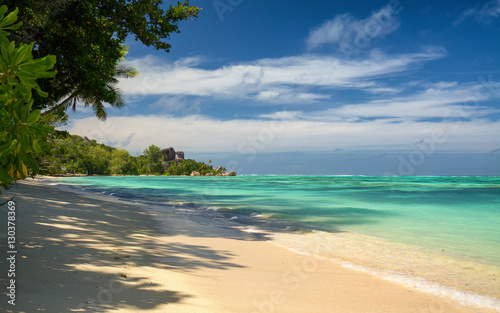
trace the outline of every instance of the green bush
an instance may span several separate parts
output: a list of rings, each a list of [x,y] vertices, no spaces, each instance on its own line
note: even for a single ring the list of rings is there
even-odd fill
[[[0,185],[6,189],[10,183],[18,179],[24,179],[30,174],[38,173],[38,165],[31,153],[43,151],[46,146],[44,139],[49,132],[53,131],[53,127],[39,123],[41,115],[40,110],[31,111],[33,103],[32,94],[32,89],[36,90],[39,95],[43,97],[48,96],[40,88],[36,82],[37,78],[51,78],[57,73],[51,70],[56,62],[56,56],[49,56],[39,59],[34,59],[32,54],[34,43],[17,45],[6,38],[9,34],[8,30],[14,30],[20,28],[23,23],[15,23],[17,19],[18,9],[4,16],[8,9],[4,4],[0,9]]]
[[[178,165],[174,163],[171,167],[167,170],[166,175],[190,175],[193,171],[198,172],[203,175],[208,173],[212,173],[214,175],[220,174],[214,170],[210,170],[207,165],[203,162],[197,162],[192,159],[186,159],[178,164]]]

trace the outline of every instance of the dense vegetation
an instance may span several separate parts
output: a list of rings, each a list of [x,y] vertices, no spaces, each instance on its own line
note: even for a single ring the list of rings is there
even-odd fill
[[[44,152],[37,155],[41,173],[50,175],[71,174],[107,175],[189,175],[194,171],[204,175],[210,173],[214,175],[220,174],[217,171],[210,169],[208,164],[190,159],[185,160],[173,165],[166,169],[164,159],[159,147],[152,145],[143,151],[143,154],[137,157],[131,155],[125,150],[112,147],[97,143],[96,141],[63,132],[57,132],[51,139],[49,143],[50,147]],[[220,170],[225,173],[225,168]]]
[[[69,107],[75,108],[77,103],[92,107],[97,118],[106,119],[105,106],[122,107],[124,103],[120,92],[116,87],[118,77],[129,77],[138,74],[135,69],[124,66],[122,62],[128,48],[123,44],[128,35],[148,46],[168,52],[171,47],[167,41],[171,33],[179,33],[178,23],[191,18],[196,18],[201,9],[189,5],[187,1],[167,6],[160,0],[149,1],[139,0],[112,0],[108,1],[92,0],[3,0],[0,10],[0,186],[6,188],[14,181],[37,173],[39,166],[33,156],[44,162],[43,168],[46,173],[63,171],[62,167],[74,172],[86,172],[98,174],[118,173],[123,174],[148,173],[161,174],[166,167],[153,167],[151,162],[143,162],[144,157],[133,158],[125,151],[103,146],[96,143],[85,144],[85,150],[69,152],[59,146],[59,155],[47,149],[47,136],[53,133],[56,126],[63,125],[68,117],[65,112]],[[79,144],[77,138],[56,138],[52,140],[67,140],[71,147]]]
[[[203,175],[210,174],[214,175],[218,175],[220,173],[217,171],[209,168],[208,165],[203,162],[197,162],[192,159],[187,159],[177,164],[179,165],[174,165],[169,168],[166,173],[168,175],[188,175],[193,172],[197,172]],[[221,168],[223,173],[226,171],[225,168]]]
[[[35,90],[40,97],[46,97],[47,93],[43,92],[35,81],[39,78],[49,78],[57,74],[52,69],[57,59],[53,56],[48,56],[34,60],[32,53],[34,44],[22,44],[18,45],[14,42],[8,40],[9,30],[19,29],[23,23],[16,23],[18,10],[6,14],[9,9],[5,6],[0,6],[0,12],[0,185],[5,188],[16,179],[23,179],[27,177],[29,172],[36,173],[38,169],[38,165],[31,155],[35,152],[41,152],[45,146],[44,138],[53,128],[47,125],[41,124],[39,120],[41,116],[40,110],[32,110],[34,102],[32,91]]]

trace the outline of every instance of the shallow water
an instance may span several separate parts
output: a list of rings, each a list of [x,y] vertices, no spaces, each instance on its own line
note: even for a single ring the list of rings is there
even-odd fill
[[[382,177],[338,176],[248,176],[226,177],[144,177],[82,177],[61,179],[57,182],[125,198],[174,203],[197,210],[207,216],[213,212],[230,220],[251,227],[258,226],[274,233],[274,243],[296,251],[339,260],[352,267],[392,280],[451,297],[457,297],[467,303],[484,304],[490,301],[488,307],[495,307],[500,310],[500,271],[500,177]],[[490,296],[490,300],[471,296],[462,292]],[[438,283],[446,289],[439,289],[431,283]],[[289,230],[300,230],[290,234]],[[418,276],[427,282],[419,281]]]

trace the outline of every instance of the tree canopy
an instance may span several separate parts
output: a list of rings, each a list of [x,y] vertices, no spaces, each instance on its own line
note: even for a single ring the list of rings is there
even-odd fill
[[[162,159],[161,148],[155,145],[150,145],[148,148],[143,151],[146,158],[148,173],[151,174],[163,174],[164,171],[162,163]]]
[[[100,144],[93,140],[74,135],[70,135],[65,132],[58,132],[51,137],[49,142],[50,148],[43,152],[38,154],[37,158],[40,165],[40,171],[44,174],[52,175],[69,173],[74,174],[105,175],[112,174],[135,175],[140,173],[137,169],[138,165],[137,158],[131,156],[127,151]]]
[[[222,166],[220,172],[214,170],[203,162],[198,162],[192,159],[175,162],[166,170],[164,163],[166,160],[159,147],[155,145],[151,145],[143,151],[143,154],[137,157],[130,155],[126,150],[120,149],[97,143],[96,140],[91,140],[87,138],[74,135],[70,135],[64,131],[58,131],[50,137],[49,148],[37,154],[36,158],[40,166],[40,172],[44,174],[53,175],[76,174],[101,175],[189,175],[194,171],[204,175],[209,173],[216,175],[227,172]]]
[[[81,99],[89,99],[94,103],[101,104],[106,103],[118,106],[122,105],[119,92],[114,88],[110,88],[115,81],[116,67],[123,55],[123,43],[129,34],[147,46],[168,52],[171,47],[168,41],[171,34],[179,32],[178,22],[191,18],[197,18],[200,9],[189,5],[188,1],[165,7],[162,0],[6,0],[2,1],[10,7],[18,7],[20,19],[24,26],[12,32],[9,37],[10,40],[22,43],[35,43],[34,56],[41,57],[50,54],[58,56],[54,68],[59,73],[55,77],[40,83],[41,89],[49,93],[48,98],[36,98],[34,109],[48,110],[55,107],[63,101],[76,94]],[[104,119],[107,115],[102,105],[92,106],[97,116]],[[76,103],[67,101],[66,107]],[[84,101],[85,106],[93,104]]]

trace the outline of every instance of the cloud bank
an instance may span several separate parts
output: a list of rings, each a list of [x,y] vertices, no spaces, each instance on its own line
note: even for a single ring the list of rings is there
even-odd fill
[[[425,47],[421,52],[391,56],[380,53],[374,53],[368,58],[360,60],[350,60],[329,56],[309,54],[288,57],[269,59],[262,59],[247,63],[242,63],[224,66],[214,69],[206,69],[193,65],[198,64],[182,60],[173,64],[168,64],[151,56],[132,60],[128,63],[136,68],[140,73],[139,77],[130,79],[122,79],[118,85],[126,95],[136,96],[155,95],[170,95],[199,96],[232,99],[248,99],[271,103],[303,103],[328,98],[328,93],[307,92],[309,88],[318,87],[329,89],[356,89],[368,92],[374,92],[388,90],[376,79],[392,74],[401,73],[413,67],[418,67],[425,62],[441,58],[446,55],[446,51],[439,47]]]
[[[428,86],[419,92],[403,96],[395,96],[381,100],[375,100],[353,104],[349,103],[333,108],[318,110],[302,111],[298,110],[292,111],[285,110],[262,114],[246,119],[235,118],[227,120],[196,114],[180,117],[169,115],[140,115],[124,117],[111,117],[105,122],[101,122],[92,117],[73,121],[69,128],[71,133],[88,136],[101,142],[124,148],[132,152],[140,152],[152,143],[161,146],[174,146],[179,149],[193,152],[212,151],[237,153],[250,156],[259,152],[310,151],[333,151],[338,148],[360,150],[382,149],[391,150],[412,149],[417,141],[435,140],[434,146],[439,150],[456,150],[489,151],[500,146],[500,121],[487,118],[492,114],[499,113],[500,110],[481,104],[485,101],[499,98],[499,94],[493,94],[487,90],[500,90],[500,83],[491,81],[487,88],[481,84],[459,84],[455,82],[439,82]],[[440,139],[433,139],[438,134]]]
[[[436,136],[440,137],[435,143],[437,150],[456,150],[489,151],[499,146],[500,121],[492,121],[485,119],[461,120],[450,120],[437,122],[407,121],[396,121],[389,119],[382,119],[358,121],[343,120],[318,122],[313,116],[309,118],[297,117],[292,113],[284,112],[290,118],[280,119],[270,119],[265,116],[249,120],[243,119],[223,120],[196,115],[181,117],[150,115],[141,115],[126,117],[111,117],[105,122],[101,122],[91,117],[74,121],[69,128],[71,133],[89,137],[105,143],[126,149],[132,153],[140,152],[152,143],[162,147],[173,146],[177,149],[192,152],[205,152],[212,151],[237,153],[250,156],[256,153],[262,153],[292,151],[333,151],[339,148],[351,150],[410,150],[415,148],[415,143],[422,140],[432,140]]]

